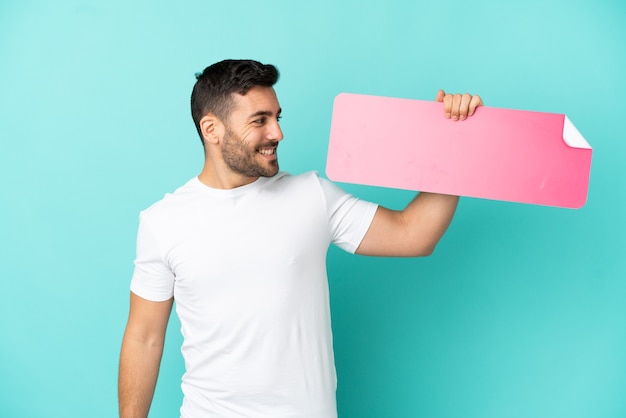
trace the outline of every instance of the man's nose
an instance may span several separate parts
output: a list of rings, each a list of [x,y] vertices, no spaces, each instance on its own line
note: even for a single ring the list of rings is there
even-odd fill
[[[281,141],[283,138],[283,134],[282,130],[278,121],[276,121],[269,126],[267,135],[268,139],[275,141]]]

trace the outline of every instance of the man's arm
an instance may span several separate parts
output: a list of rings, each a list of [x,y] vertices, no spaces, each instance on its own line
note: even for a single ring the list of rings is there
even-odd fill
[[[120,357],[118,388],[120,418],[146,418],[151,404],[158,375],[163,349],[165,334],[173,303],[173,298],[162,302],[153,302],[142,298],[131,292],[129,317],[123,339]]]
[[[454,215],[458,203],[459,197],[430,193],[420,193],[403,211],[390,210],[383,207],[379,207],[367,232],[356,252],[362,255],[412,257],[430,255],[448,227]],[[476,108],[483,104],[480,96],[446,94],[442,89],[437,93],[436,102],[444,102],[444,117],[457,121],[461,121],[473,115]]]

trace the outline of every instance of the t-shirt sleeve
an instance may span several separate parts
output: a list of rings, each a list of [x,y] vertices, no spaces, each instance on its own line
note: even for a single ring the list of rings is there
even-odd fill
[[[134,270],[131,282],[131,291],[142,298],[154,301],[162,301],[167,300],[173,296],[174,290],[174,274],[165,262],[156,238],[146,219],[141,215],[140,219],[137,239],[136,258],[134,262]]]
[[[359,199],[346,192],[333,183],[323,178],[319,178],[325,198],[327,210],[329,217],[333,243],[348,252],[353,253],[357,250],[361,242],[370,226],[378,207],[377,204]]]

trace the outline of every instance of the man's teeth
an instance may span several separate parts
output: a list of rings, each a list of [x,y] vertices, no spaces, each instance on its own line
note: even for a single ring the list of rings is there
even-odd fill
[[[259,152],[260,153],[264,155],[273,155],[275,153],[275,149],[273,148],[271,149],[260,149]]]

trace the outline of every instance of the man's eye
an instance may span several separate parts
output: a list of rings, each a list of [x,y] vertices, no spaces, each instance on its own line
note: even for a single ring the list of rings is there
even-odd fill
[[[266,118],[259,118],[261,119],[254,120],[254,123],[261,125],[265,123],[266,122]]]
[[[276,119],[278,120],[276,121],[280,121],[281,120],[283,116],[282,115],[278,115]]]

